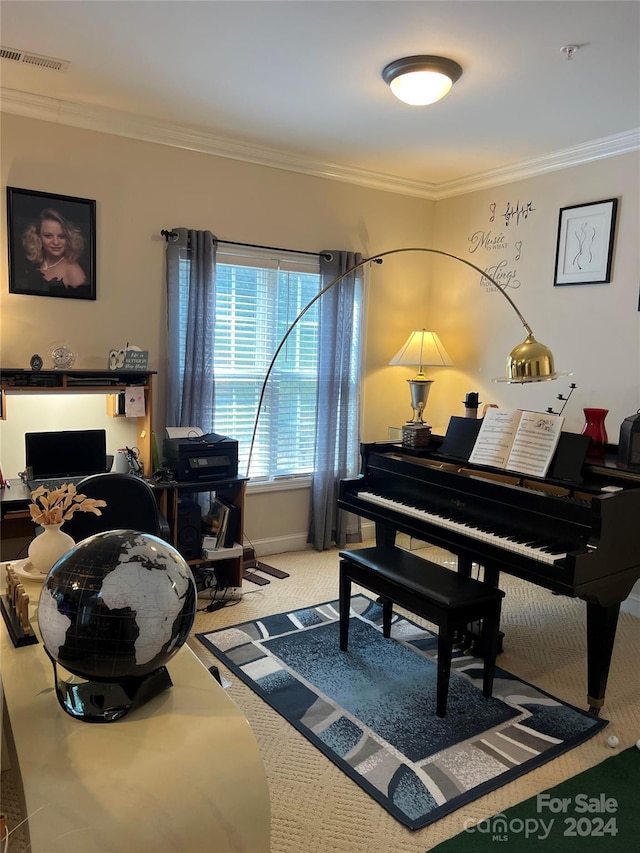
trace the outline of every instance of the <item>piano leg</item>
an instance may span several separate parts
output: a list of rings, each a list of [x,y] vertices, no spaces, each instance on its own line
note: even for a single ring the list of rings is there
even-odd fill
[[[395,545],[396,533],[396,528],[377,522],[375,524],[375,536],[376,546],[381,547],[392,547]]]
[[[471,558],[463,555],[457,555],[457,569],[458,573],[466,577],[471,577],[472,567],[473,562]]]
[[[603,704],[614,644],[620,606],[620,602],[604,605],[587,601],[587,643],[588,693],[587,698],[589,709],[593,714],[598,715]]]

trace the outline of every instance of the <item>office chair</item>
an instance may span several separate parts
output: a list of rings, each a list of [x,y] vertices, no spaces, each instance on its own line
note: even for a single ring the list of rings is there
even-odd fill
[[[152,489],[147,482],[136,476],[122,473],[101,473],[86,477],[77,484],[77,492],[92,498],[105,500],[106,504],[101,510],[100,516],[85,512],[76,512],[70,520],[65,522],[64,529],[77,543],[95,533],[117,529],[131,529],[156,535],[169,542],[170,532],[168,523],[160,512]]]

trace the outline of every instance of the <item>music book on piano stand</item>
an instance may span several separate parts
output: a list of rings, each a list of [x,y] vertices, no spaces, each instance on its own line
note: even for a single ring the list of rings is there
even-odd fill
[[[469,458],[469,462],[513,471],[537,477],[545,477],[549,468],[560,437],[564,418],[556,414],[494,408],[489,408],[485,414],[473,449]]]

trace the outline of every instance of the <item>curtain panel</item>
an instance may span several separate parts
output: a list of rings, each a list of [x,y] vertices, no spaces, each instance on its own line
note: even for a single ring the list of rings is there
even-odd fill
[[[359,268],[326,292],[320,300],[319,378],[314,472],[312,478],[310,523],[308,540],[316,550],[326,550],[335,544],[340,548],[350,541],[361,541],[360,518],[337,509],[339,479],[355,475],[359,468],[360,409],[359,390],[362,328],[363,269]],[[362,261],[362,255],[341,251],[330,251],[330,260],[321,255],[321,287],[326,288],[336,278]]]
[[[168,376],[166,422],[167,426],[199,426],[205,433],[213,431],[213,420],[215,396],[214,365],[215,321],[215,279],[217,240],[210,231],[200,231],[183,228],[175,228],[171,230],[178,235],[166,244],[166,262],[168,315]],[[186,294],[180,280],[185,278],[189,282]]]

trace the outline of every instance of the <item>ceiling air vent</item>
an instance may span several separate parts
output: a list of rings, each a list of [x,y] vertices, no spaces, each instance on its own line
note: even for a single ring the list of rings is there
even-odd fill
[[[46,56],[6,47],[0,47],[0,59],[4,59],[29,65],[61,72],[66,70],[70,67],[71,63],[67,61],[61,60]]]

